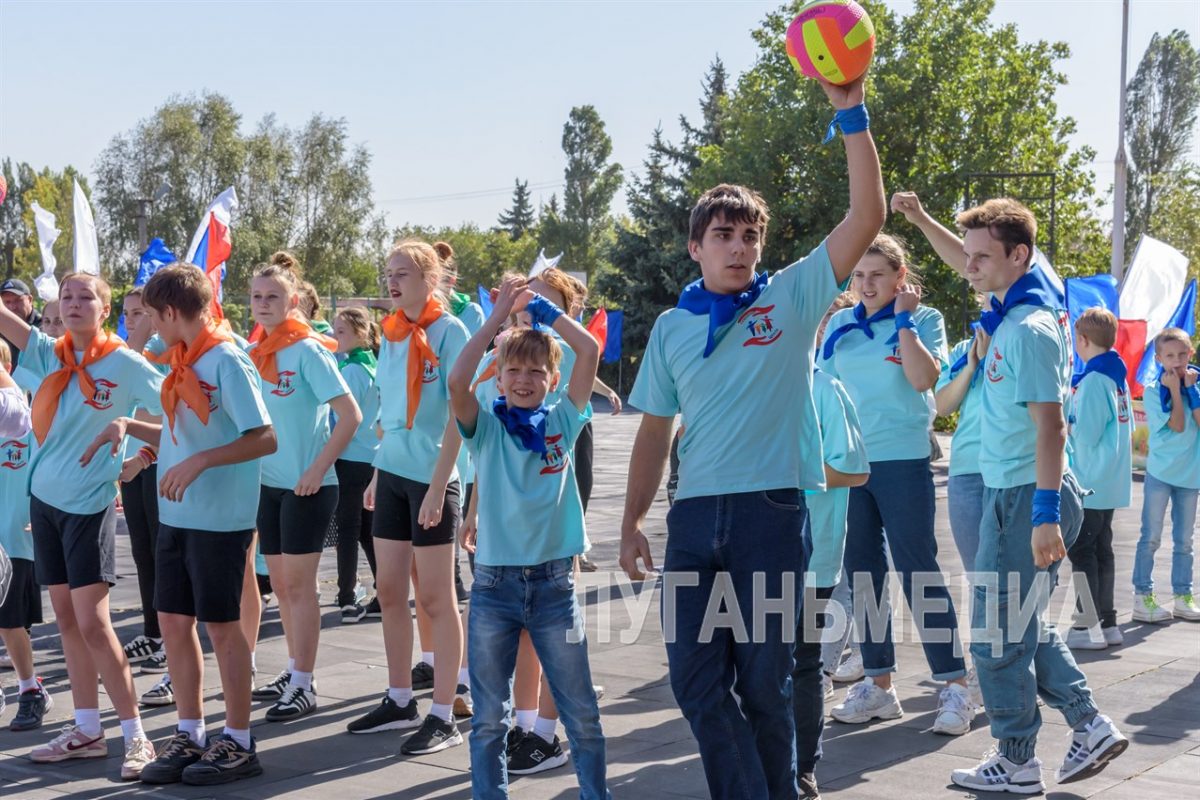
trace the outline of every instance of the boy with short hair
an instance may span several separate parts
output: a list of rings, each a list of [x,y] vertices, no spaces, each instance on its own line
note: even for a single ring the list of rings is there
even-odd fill
[[[1190,363],[1195,351],[1186,332],[1178,328],[1167,328],[1155,338],[1155,359],[1159,366],[1159,375],[1145,386],[1144,405],[1150,435],[1144,487],[1141,532],[1136,551],[1132,580],[1135,594],[1133,619],[1155,623],[1174,617],[1200,622],[1200,611],[1192,594],[1193,542],[1200,480],[1200,369]],[[1172,528],[1173,544],[1171,578],[1174,603],[1172,611],[1165,608],[1155,600],[1153,578],[1154,556],[1159,546],[1168,502],[1172,505]]]
[[[1068,417],[1068,455],[1071,468],[1082,486],[1093,491],[1083,498],[1083,521],[1078,537],[1067,553],[1075,571],[1076,591],[1089,593],[1098,619],[1083,615],[1084,606],[1080,600],[1079,617],[1067,638],[1069,648],[1098,650],[1124,642],[1117,624],[1114,597],[1115,571],[1112,524],[1114,509],[1130,506],[1132,481],[1131,414],[1124,361],[1114,350],[1118,327],[1117,317],[1103,308],[1090,308],[1075,323],[1074,347],[1085,364],[1083,372],[1073,377]]]
[[[172,366],[161,391],[165,425],[155,425],[127,418],[118,419],[103,436],[108,441],[120,441],[126,431],[158,446],[162,474],[159,484],[160,529],[157,543],[155,604],[172,666],[172,682],[179,715],[179,728],[141,775],[142,782],[211,785],[262,774],[249,728],[251,676],[250,651],[239,622],[246,553],[251,542],[258,504],[259,458],[276,451],[275,434],[260,395],[258,374],[249,358],[209,316],[213,289],[201,270],[187,263],[160,269],[145,287],[143,298],[168,349],[159,360]],[[195,623],[204,621],[220,668],[227,721],[223,734],[207,738],[204,726],[202,694],[202,654]]]
[[[589,398],[599,358],[599,345],[584,328],[543,297],[528,290],[525,278],[509,278],[502,283],[491,316],[464,347],[448,378],[451,405],[463,437],[484,480],[476,484],[479,499],[478,538],[469,622],[469,675],[475,706],[470,741],[473,795],[478,800],[507,797],[506,739],[508,735],[511,684],[522,630],[528,630],[567,732],[583,799],[596,800],[610,797],[606,784],[605,745],[588,659],[582,616],[574,590],[573,558],[584,551],[586,542],[582,504],[574,475],[572,446],[590,415]],[[528,309],[535,327],[515,329],[499,344],[496,356],[498,396],[490,408],[482,408],[471,387],[475,371],[487,347],[511,312]],[[561,347],[542,326],[552,328],[576,354],[566,397],[547,408],[544,400],[560,379]]]

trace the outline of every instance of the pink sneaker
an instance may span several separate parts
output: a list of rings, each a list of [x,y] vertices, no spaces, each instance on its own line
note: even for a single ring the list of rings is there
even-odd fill
[[[156,758],[155,750],[151,742],[147,738],[134,738],[127,747],[121,769],[121,780],[138,780],[141,776],[143,769]]]
[[[106,757],[108,753],[103,733],[95,737],[86,736],[76,724],[69,724],[62,727],[60,734],[49,742],[33,749],[30,754],[31,760],[36,763],[52,763],[77,758],[91,758]]]

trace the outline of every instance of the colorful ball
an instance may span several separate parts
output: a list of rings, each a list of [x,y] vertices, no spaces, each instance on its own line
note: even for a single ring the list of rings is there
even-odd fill
[[[868,68],[874,51],[875,35],[873,24],[863,8],[852,0],[815,0],[802,8],[787,30],[786,44],[789,61],[805,76],[816,79],[820,76],[831,83],[839,85],[848,83],[860,77]]]

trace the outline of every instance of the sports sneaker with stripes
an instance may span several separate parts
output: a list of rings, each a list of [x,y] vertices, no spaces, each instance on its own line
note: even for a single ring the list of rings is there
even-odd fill
[[[540,736],[532,732],[525,735],[508,759],[507,770],[509,774],[524,775],[535,774],[563,766],[569,758],[563,751],[557,735],[552,742],[547,742]]]
[[[340,616],[342,624],[356,624],[367,616],[367,609],[358,602],[354,602],[340,607]]]
[[[168,672],[167,656],[164,648],[160,647],[155,652],[142,663],[141,670],[142,674],[159,674]]]
[[[103,733],[94,737],[86,735],[76,724],[67,724],[62,727],[58,736],[47,743],[34,748],[30,754],[30,759],[36,763],[50,763],[79,758],[93,758],[106,757],[108,753]]]
[[[394,730],[405,730],[418,727],[423,723],[415,700],[411,700],[403,709],[385,693],[381,703],[365,715],[349,723],[346,729],[352,734],[366,734]]]
[[[171,679],[169,674],[164,674],[162,678],[149,690],[142,695],[140,700],[141,704],[148,706],[159,706],[170,705],[175,703]]]
[[[973,768],[952,770],[951,781],[955,784],[972,790],[1016,793],[1021,794],[1038,794],[1045,790],[1041,774],[1042,762],[1034,756],[1022,764],[1015,764],[994,750],[985,753],[983,760]]]
[[[1071,744],[1062,764],[1057,773],[1058,783],[1071,783],[1089,778],[1099,773],[1113,760],[1123,753],[1129,746],[1128,740],[1117,728],[1111,719],[1105,715],[1097,714],[1083,731],[1073,731]]]
[[[272,707],[267,710],[265,717],[267,721],[286,721],[296,719],[314,712],[318,706],[315,691],[289,684],[283,695]]]
[[[269,682],[260,687],[253,689],[251,695],[253,700],[260,701],[275,701],[281,698],[286,688],[289,684],[291,675],[290,670],[284,669],[274,678]]]
[[[244,748],[235,739],[223,733],[211,737],[209,745],[200,760],[184,769],[182,776],[182,783],[190,785],[214,785],[227,783],[243,778],[255,777],[262,774],[263,770],[257,757],[256,742],[252,737],[249,749]]]
[[[401,753],[405,755],[422,755],[429,754],[463,744],[463,739],[455,724],[443,720],[432,714],[428,714],[425,718],[421,728],[402,745]]]
[[[127,660],[131,664],[143,661],[149,658],[153,653],[162,648],[161,641],[156,643],[144,635],[139,635],[124,645],[123,650]]]

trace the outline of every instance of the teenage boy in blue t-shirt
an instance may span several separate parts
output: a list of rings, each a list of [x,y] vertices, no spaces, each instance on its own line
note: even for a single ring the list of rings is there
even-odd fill
[[[710,794],[715,798],[796,798],[795,727],[792,711],[795,620],[755,608],[754,595],[778,599],[790,591],[798,612],[801,590],[795,578],[806,572],[802,533],[806,515],[804,490],[825,488],[820,438],[811,391],[814,337],[823,315],[883,225],[885,206],[878,157],[866,124],[862,79],[841,87],[821,84],[837,111],[847,156],[850,208],[846,218],[809,255],[771,277],[757,272],[770,213],[760,195],[747,188],[723,184],[703,194],[690,216],[689,255],[701,265],[702,278],[684,289],[678,307],[667,311],[655,322],[629,403],[644,412],[631,457],[619,562],[632,579],[644,578],[637,560],[652,568],[650,549],[641,527],[661,483],[677,413],[687,422],[679,447],[679,485],[667,522],[665,626],[672,634],[666,644],[672,688],[698,742]],[[714,590],[734,593],[748,636],[724,626],[709,633],[705,618]]]
[[[469,676],[475,704],[470,741],[473,795],[478,800],[507,797],[506,739],[510,729],[510,695],[521,632],[527,629],[544,670],[570,742],[582,799],[599,800],[610,796],[606,787],[605,744],[589,667],[582,615],[575,595],[573,559],[585,549],[584,511],[575,479],[572,446],[590,415],[589,399],[599,357],[599,345],[584,328],[543,297],[531,293],[524,278],[505,279],[490,317],[463,349],[448,378],[451,406],[463,437],[484,480],[479,483],[478,540],[469,624]],[[535,327],[511,331],[496,352],[498,399],[483,409],[471,387],[479,361],[511,312],[528,309]],[[559,381],[560,346],[541,325],[556,331],[577,354],[566,397],[546,407],[546,396]]]

